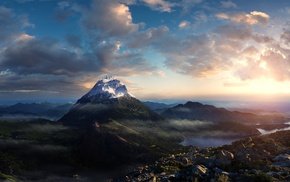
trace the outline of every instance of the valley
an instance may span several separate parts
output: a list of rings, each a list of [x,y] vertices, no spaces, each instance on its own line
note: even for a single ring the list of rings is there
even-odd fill
[[[266,135],[262,132],[270,132],[289,128],[289,119],[287,115],[271,113],[233,111],[197,102],[188,101],[184,104],[175,104],[169,105],[150,102],[142,102],[128,93],[125,85],[115,78],[107,77],[98,81],[92,89],[68,109],[68,104],[63,105],[45,102],[36,104],[18,104],[10,106],[1,107],[2,116],[0,122],[0,160],[1,164],[0,173],[0,178],[12,181],[102,181],[110,180],[117,181],[127,181],[121,177],[128,172],[130,181],[137,181],[130,171],[135,171],[137,167],[148,165],[136,174],[162,180],[166,177],[178,180],[205,180],[218,177],[231,180],[242,179],[251,173],[245,171],[240,175],[237,170],[250,168],[255,165],[255,169],[265,177],[261,167],[252,163],[252,159],[261,162],[257,157],[253,158],[247,163],[248,159],[234,158],[244,152],[254,156],[260,155],[259,150],[264,147],[265,153],[270,153],[264,161],[267,165],[271,163],[271,158],[281,154],[290,147],[284,138],[282,143],[276,143],[281,148],[275,149],[265,145],[277,134]],[[52,118],[57,118],[59,114],[65,112],[61,118],[50,120],[42,116],[49,111]],[[228,159],[226,166],[218,164],[218,156]],[[253,140],[253,144],[243,144],[247,140]],[[280,131],[284,136],[288,136],[288,131]],[[229,153],[235,155],[230,159],[226,158]],[[188,170],[196,172],[187,176]],[[262,147],[257,141],[263,140]],[[260,146],[257,151],[253,146]],[[239,147],[249,145],[245,149]],[[229,174],[235,173],[234,177]],[[240,162],[242,166],[236,165]],[[212,175],[217,171],[217,175]],[[278,179],[283,179],[280,175]]]

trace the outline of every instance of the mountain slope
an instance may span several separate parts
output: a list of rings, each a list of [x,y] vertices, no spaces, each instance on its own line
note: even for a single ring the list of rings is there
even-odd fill
[[[79,154],[80,159],[85,165],[97,167],[110,167],[122,164],[150,161],[168,153],[175,153],[180,147],[178,143],[180,141],[174,136],[167,135],[164,129],[164,121],[162,117],[157,114],[129,93],[125,85],[117,79],[110,77],[106,77],[98,81],[90,91],[78,100],[68,113],[63,116],[59,121],[67,126],[78,128],[85,131],[82,142],[79,149]]]

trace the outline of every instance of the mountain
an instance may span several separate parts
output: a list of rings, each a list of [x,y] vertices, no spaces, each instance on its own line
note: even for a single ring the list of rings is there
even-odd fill
[[[72,106],[72,104],[68,103],[64,104],[47,102],[40,102],[36,103],[18,103],[14,105],[0,107],[0,116],[5,117],[15,117],[19,116],[24,117],[39,117],[53,119],[58,119],[66,113]]]
[[[160,114],[166,110],[168,108],[176,106],[178,104],[167,104],[156,102],[144,101],[143,103],[149,107],[149,108],[153,110],[157,113]]]
[[[149,107],[153,110],[160,109],[168,108],[176,106],[178,104],[168,104],[156,102],[144,101],[143,103]]]
[[[124,164],[148,161],[169,153],[175,152],[180,148],[179,144],[181,137],[177,140],[175,136],[171,136],[164,131],[165,120],[160,116],[129,93],[125,85],[121,81],[109,76],[107,76],[97,82],[94,87],[77,101],[67,114],[66,114],[58,121],[67,126],[77,128],[84,131],[83,140],[80,145],[78,154],[80,158],[86,165],[103,168],[115,166]]]
[[[246,113],[235,111],[229,111],[223,108],[218,108],[214,106],[210,105],[205,105],[198,102],[190,102],[190,101],[185,104],[180,104],[174,107],[168,109],[162,113],[162,116],[166,118],[177,119],[202,120],[201,121],[225,122],[234,122],[254,124],[267,123],[284,123],[288,120],[284,116],[278,115],[257,115],[250,113]]]
[[[66,114],[59,120],[66,125],[91,126],[89,125],[96,123],[104,123],[110,120],[114,119],[118,120],[122,119],[149,120],[153,121],[162,120],[162,118],[148,107],[129,93],[126,87],[123,83],[116,79],[112,77],[106,76],[106,77],[98,81],[92,89],[86,94],[80,98],[67,114]]]

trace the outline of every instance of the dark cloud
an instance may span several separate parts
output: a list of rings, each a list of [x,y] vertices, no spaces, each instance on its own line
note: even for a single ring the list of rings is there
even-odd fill
[[[82,46],[82,40],[81,36],[74,34],[67,34],[65,38],[67,42],[69,45],[70,46],[77,48],[81,48]]]
[[[66,11],[61,10],[63,11],[56,11],[54,15],[54,18],[58,21],[62,23],[64,23],[72,14],[73,16],[73,11],[69,10],[64,10]]]
[[[10,41],[15,35],[20,33],[20,29],[21,25],[20,24],[15,17],[15,15],[12,11],[11,9],[1,6],[0,7],[0,26],[1,24],[0,33],[0,37],[1,43],[5,43],[6,41]]]
[[[14,73],[10,73],[5,75],[0,75],[1,80],[0,83],[0,94],[1,100],[24,100],[22,99],[31,100],[55,98],[62,99],[74,98],[76,99],[89,90],[80,85],[76,83],[81,83],[84,79],[83,75],[78,78],[70,78],[65,76],[61,76],[37,74],[22,76],[24,75],[18,75]]]
[[[54,14],[54,18],[58,21],[62,23],[63,23],[71,16],[75,15],[74,11],[72,9],[73,4],[70,0],[70,2],[66,1],[61,1],[57,3],[58,6]]]
[[[104,61],[100,59],[96,59],[95,55],[91,53],[81,54],[71,51],[67,48],[61,47],[57,41],[45,40],[36,40],[32,39],[34,40],[21,41],[14,45],[5,49],[2,54],[2,59],[0,63],[0,67],[5,70],[8,69],[16,73],[24,75],[35,74],[41,74],[62,75],[75,76],[82,72],[96,72],[100,70],[105,65]]]

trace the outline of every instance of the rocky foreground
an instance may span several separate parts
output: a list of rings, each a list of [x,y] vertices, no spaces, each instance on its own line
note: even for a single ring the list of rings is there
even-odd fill
[[[155,162],[155,164],[137,168],[125,176],[111,181],[115,182],[136,181],[209,181],[214,182],[239,181],[243,182],[260,181],[290,181],[290,131],[282,131],[267,135],[255,137],[252,137],[234,142],[230,145],[226,145],[221,147],[213,147],[202,149],[195,147],[189,147],[189,152],[162,158]]]

